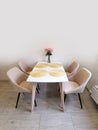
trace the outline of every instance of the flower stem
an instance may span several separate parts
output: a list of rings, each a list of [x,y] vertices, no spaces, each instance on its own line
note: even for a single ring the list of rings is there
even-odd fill
[[[52,62],[50,60],[50,55],[48,55],[48,63]]]

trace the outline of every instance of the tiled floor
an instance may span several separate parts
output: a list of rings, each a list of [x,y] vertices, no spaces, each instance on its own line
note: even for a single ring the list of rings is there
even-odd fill
[[[89,95],[88,91],[86,89],[82,95],[82,97],[84,108],[80,110],[80,106],[77,95],[73,94],[74,95],[68,95],[66,99],[65,106],[65,112],[60,111],[59,109],[60,99],[58,91],[58,84],[41,84],[40,87],[40,94],[37,93],[36,95],[37,101],[38,106],[33,109],[35,110],[31,113],[30,111],[31,107],[30,101],[31,103],[31,96],[32,95],[28,94],[23,95],[22,93],[19,103],[17,110],[16,108],[15,110],[15,105],[17,93],[14,91],[9,81],[1,81],[0,84],[0,130],[98,130],[98,107],[93,101]]]

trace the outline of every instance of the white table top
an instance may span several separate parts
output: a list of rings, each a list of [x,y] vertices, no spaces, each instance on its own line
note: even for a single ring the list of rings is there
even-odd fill
[[[48,74],[44,76],[38,77],[34,77],[30,75],[28,76],[27,81],[30,82],[43,83],[50,83],[54,82],[52,83],[60,82],[64,82],[68,81],[68,79],[65,70],[64,73],[62,76],[52,76],[49,74]],[[53,68],[49,66],[43,67],[45,68],[40,68],[36,67],[36,65],[41,64],[39,63],[44,64],[47,62],[39,62],[35,65],[34,69],[31,71],[38,70],[44,70],[48,71],[55,70],[64,70],[64,69],[61,63],[57,62],[50,63],[46,63],[50,65],[51,64],[57,64],[55,63],[60,64],[61,64],[61,66],[56,68],[54,66]]]

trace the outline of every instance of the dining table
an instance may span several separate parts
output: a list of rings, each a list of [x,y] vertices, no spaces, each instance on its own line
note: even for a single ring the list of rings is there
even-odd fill
[[[37,85],[37,84],[42,83],[59,83],[60,91],[61,103],[60,107],[63,112],[64,110],[64,96],[62,84],[64,82],[68,82],[68,78],[63,66],[61,62],[53,62],[49,63],[45,62],[37,62],[32,70],[29,75],[27,79],[27,82],[33,82],[32,95],[32,101],[31,110],[32,112],[34,107],[35,93]]]

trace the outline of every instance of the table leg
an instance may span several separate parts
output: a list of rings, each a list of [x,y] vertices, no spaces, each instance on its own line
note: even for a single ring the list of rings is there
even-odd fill
[[[33,111],[34,105],[35,96],[36,88],[37,84],[35,83],[33,83],[32,92],[32,105],[31,103],[32,107],[31,105],[31,111]]]
[[[64,94],[62,86],[62,83],[59,83],[60,87],[60,93],[61,99],[61,103],[60,107],[62,108],[60,108],[64,113]]]

